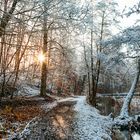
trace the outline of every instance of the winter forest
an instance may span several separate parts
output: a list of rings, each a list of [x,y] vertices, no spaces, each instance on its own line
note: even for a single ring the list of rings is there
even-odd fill
[[[0,0],[0,140],[140,140],[140,85],[139,81],[140,69],[140,0],[27,0]]]

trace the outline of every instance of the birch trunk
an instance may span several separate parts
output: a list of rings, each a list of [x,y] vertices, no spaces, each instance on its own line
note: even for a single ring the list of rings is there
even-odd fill
[[[125,118],[129,117],[129,108],[130,104],[135,92],[137,86],[138,80],[139,82],[140,68],[140,60],[139,58],[138,63],[137,72],[131,87],[130,90],[125,99],[120,113],[120,118]]]

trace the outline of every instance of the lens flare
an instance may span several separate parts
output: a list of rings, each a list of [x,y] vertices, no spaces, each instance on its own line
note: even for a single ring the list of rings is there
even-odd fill
[[[41,64],[42,63],[45,61],[45,55],[42,53],[41,52],[38,56],[38,60]]]

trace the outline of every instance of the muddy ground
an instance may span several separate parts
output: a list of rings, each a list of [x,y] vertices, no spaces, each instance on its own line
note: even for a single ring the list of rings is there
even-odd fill
[[[72,134],[73,132],[72,124],[73,120],[73,116],[76,112],[72,111],[74,110],[72,109],[74,104],[73,103],[69,104],[68,104],[62,103],[64,104],[59,104],[59,105],[49,112],[44,114],[41,118],[37,125],[37,126],[31,128],[31,132],[30,136],[28,136],[27,140],[60,140],[73,140]]]

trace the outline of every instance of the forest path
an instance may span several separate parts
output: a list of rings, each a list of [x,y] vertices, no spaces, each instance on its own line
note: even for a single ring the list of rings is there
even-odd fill
[[[84,96],[79,96],[77,97],[70,98],[59,101],[58,100],[58,105],[51,110],[47,113],[43,115],[43,116],[40,120],[37,125],[31,128],[31,132],[27,139],[28,140],[105,140],[103,139],[111,140],[111,120],[109,117],[101,116],[97,110],[86,103],[86,97]]]

